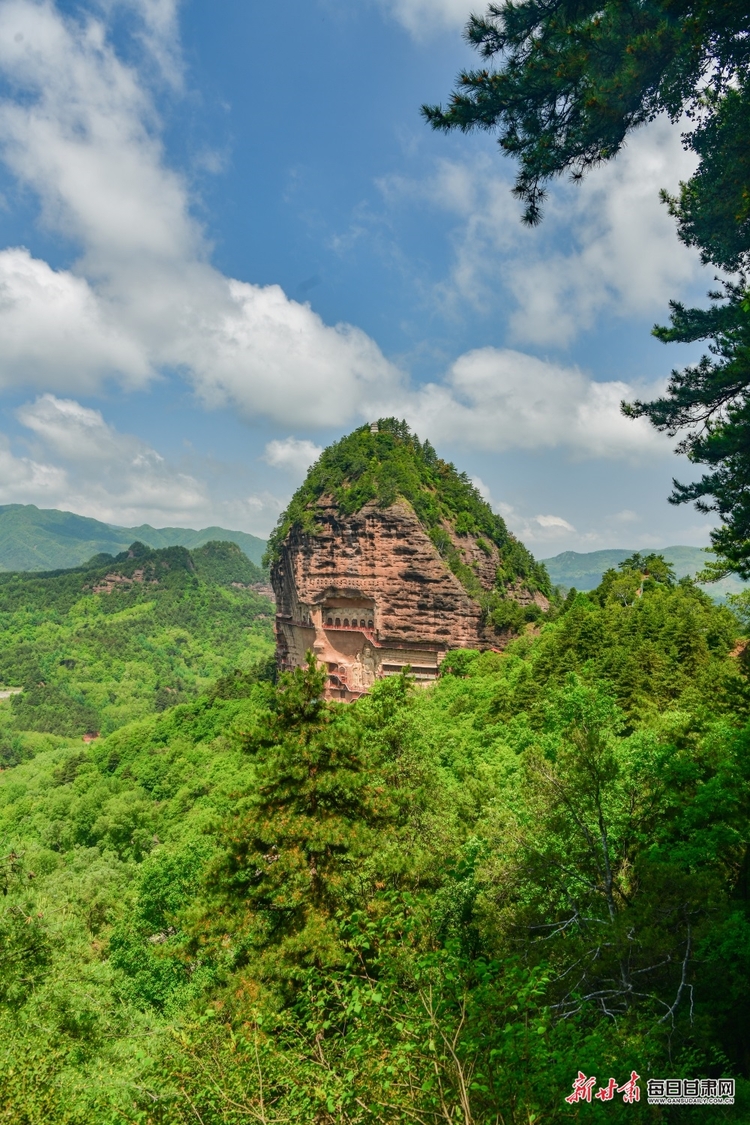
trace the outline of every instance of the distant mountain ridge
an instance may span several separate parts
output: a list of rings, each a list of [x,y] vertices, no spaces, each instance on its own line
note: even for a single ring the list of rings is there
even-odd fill
[[[605,570],[617,567],[619,563],[634,553],[634,549],[609,549],[585,553],[566,551],[552,558],[542,560],[546,566],[553,584],[567,588],[573,587],[583,591],[593,589],[598,585]],[[674,568],[677,577],[692,576],[705,567],[713,557],[713,553],[700,548],[685,546],[675,546],[663,548],[642,548],[640,552],[646,554],[651,551],[662,555]],[[703,586],[713,598],[724,598],[729,594],[738,593],[747,588],[746,584],[733,575],[719,582]]]
[[[180,545],[192,550],[214,539],[236,543],[253,563],[260,565],[267,541],[249,534],[215,526],[199,529],[172,527],[158,529],[146,524],[130,528],[111,525],[95,519],[56,509],[40,509],[33,505],[12,504],[0,506],[0,571],[43,571],[77,567],[98,553],[118,554],[137,539],[153,549]]]

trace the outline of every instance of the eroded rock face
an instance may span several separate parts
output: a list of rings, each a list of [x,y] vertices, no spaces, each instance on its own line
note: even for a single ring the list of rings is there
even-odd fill
[[[418,680],[432,681],[447,650],[466,647],[484,649],[502,647],[503,638],[484,629],[481,610],[446,564],[409,505],[401,500],[384,511],[369,503],[354,515],[342,517],[333,504],[323,499],[317,504],[315,536],[292,528],[270,573],[277,604],[276,622],[277,654],[282,670],[301,665],[309,649],[328,667],[328,697],[351,700],[366,692],[377,678],[399,672],[407,663]],[[471,566],[483,587],[491,590],[500,558],[496,547],[466,536],[458,538],[446,528],[466,563]]]

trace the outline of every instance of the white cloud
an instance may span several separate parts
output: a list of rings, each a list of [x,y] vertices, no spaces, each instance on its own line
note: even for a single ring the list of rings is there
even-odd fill
[[[484,3],[475,4],[467,3],[467,0],[380,0],[381,6],[410,32],[416,39],[424,39],[436,31],[448,28],[462,28],[473,11],[484,11]]]
[[[621,382],[595,382],[578,370],[505,349],[482,348],[458,357],[443,379],[414,390],[366,333],[348,324],[326,325],[309,305],[289,300],[278,285],[263,287],[225,277],[209,264],[209,246],[192,215],[186,183],[165,162],[157,115],[141,74],[115,56],[102,22],[66,20],[49,0],[0,0],[0,67],[10,91],[0,101],[0,155],[22,185],[38,194],[46,227],[73,240],[82,254],[69,270],[55,270],[22,248],[0,250],[0,386],[25,385],[67,396],[92,392],[112,376],[128,386],[144,386],[165,368],[181,371],[208,405],[228,405],[244,417],[266,417],[297,430],[348,426],[353,419],[400,413],[436,443],[488,450],[562,448],[579,457],[658,456],[668,445],[646,423],[623,420],[618,404],[635,390]],[[548,219],[554,232],[569,223],[574,248],[540,272],[541,244],[519,226],[507,184],[488,163],[471,168],[444,161],[430,184],[383,183],[391,197],[425,194],[460,218],[456,265],[446,297],[488,301],[498,268],[519,295],[516,330],[537,339],[570,334],[606,303],[631,310],[689,271],[669,224],[668,244],[659,218],[640,216],[643,200],[672,158],[681,173],[671,136],[651,129],[639,135],[647,172],[626,156],[625,172],[602,169],[579,194],[555,196]],[[20,415],[46,449],[63,460],[71,480],[82,481],[80,465],[106,447],[113,456],[101,482],[77,486],[82,512],[148,509],[156,514],[208,510],[204,485],[165,464],[153,450],[109,429],[101,416],[71,400],[45,395]],[[130,6],[166,67],[175,47],[174,5],[166,0],[130,0]],[[301,474],[318,446],[292,438],[267,449],[268,462]],[[125,473],[121,500],[114,504],[118,471]],[[44,459],[22,473],[46,473]],[[272,497],[259,501],[267,515],[277,501]],[[249,514],[257,498],[249,497],[238,510]]]
[[[232,280],[228,287],[233,303],[221,311],[212,325],[173,342],[169,349],[174,363],[190,364],[199,394],[211,405],[234,403],[246,414],[260,414],[292,425],[319,426],[343,425],[361,410],[363,403],[397,389],[402,380],[395,367],[386,360],[373,340],[358,328],[345,324],[327,327],[309,305],[290,301],[279,286],[260,287]]]
[[[577,539],[580,538],[575,527],[563,517],[555,515],[545,515],[531,516],[522,514],[513,506],[505,502],[493,500],[486,485],[474,477],[474,483],[481,486],[480,491],[485,499],[496,512],[502,516],[510,530],[526,544],[531,545],[534,550],[569,540],[571,536]]]
[[[542,528],[556,531],[575,532],[575,528],[567,521],[561,517],[553,515],[540,515],[535,518],[535,522]]]
[[[4,435],[0,435],[0,503],[35,503],[44,505],[52,502],[52,498],[64,495],[67,484],[67,477],[65,471],[57,466],[41,463],[29,457],[18,457],[13,454],[7,439]]]
[[[71,462],[83,464],[127,461],[136,464],[147,458],[159,462],[164,460],[137,438],[119,433],[105,421],[100,411],[85,407],[74,400],[58,398],[48,393],[20,407],[16,413],[21,423],[41,439],[49,450]]]
[[[146,350],[140,341],[106,316],[108,311],[85,279],[68,271],[55,271],[44,261],[33,258],[24,247],[0,251],[0,328],[3,342],[0,354],[0,379],[5,385],[28,384],[62,390],[72,387],[88,391],[96,389],[105,375],[117,372],[125,383],[132,387],[144,384],[154,373]]]
[[[129,9],[141,22],[141,28],[136,31],[136,36],[155,63],[165,80],[174,87],[180,87],[183,77],[183,67],[180,48],[178,22],[178,3],[174,0],[100,0],[100,5],[106,12],[115,8]]]
[[[559,448],[569,451],[574,457],[633,458],[653,457],[667,453],[672,446],[644,420],[631,421],[620,414],[620,401],[632,398],[637,393],[654,393],[661,388],[635,388],[621,381],[595,382],[575,367],[567,367],[511,350],[487,347],[463,354],[453,365],[442,383],[427,384],[399,405],[419,433],[436,442],[498,452],[513,449],[533,450]]]
[[[495,507],[489,486],[478,476],[474,476],[470,478],[473,485],[477,490],[481,496],[490,506]]]
[[[266,539],[282,511],[287,507],[290,496],[280,497],[267,490],[262,490],[256,494],[229,499],[222,499],[215,503],[211,519],[203,522],[217,523],[226,528],[244,530]]]
[[[317,459],[323,451],[322,447],[318,446],[310,440],[298,439],[291,436],[282,440],[274,440],[268,443],[265,448],[264,459],[269,465],[290,471],[299,476],[304,475],[308,469]]]
[[[577,536],[576,528],[561,516],[553,515],[539,515],[535,517],[524,516],[508,503],[494,499],[488,486],[479,476],[471,478],[474,485],[493,510],[503,517],[510,530],[524,542],[536,545],[558,542],[571,535]]]
[[[14,455],[6,438],[0,434],[0,503],[30,503],[72,511],[116,524],[130,526],[146,522],[156,526],[175,525],[197,528],[216,524],[266,536],[288,500],[263,489],[251,494],[235,487],[235,495],[228,495],[224,478],[236,476],[236,469],[228,465],[205,465],[183,467],[173,463],[137,437],[117,431],[99,412],[70,399],[62,399],[47,393],[15,411],[20,422],[32,433],[29,456]]]
[[[64,18],[49,0],[6,0],[0,6],[0,68],[13,93],[0,101],[0,154],[8,167],[41,201],[43,223],[80,245],[83,254],[70,271],[55,271],[22,250],[6,251],[0,261],[0,335],[9,334],[13,346],[0,354],[0,386],[23,384],[77,394],[114,375],[127,385],[141,385],[166,367],[182,370],[206,403],[232,405],[247,417],[262,415],[291,425],[344,425],[364,398],[400,385],[401,375],[363,331],[348,325],[327,326],[307,305],[289,300],[278,286],[261,287],[224,277],[208,263],[209,248],[190,211],[186,184],[165,163],[157,116],[140,74],[116,57],[100,21],[77,22]],[[174,39],[174,6],[165,0],[140,0],[129,7],[142,16],[142,33],[162,56]]]
[[[38,481],[49,505],[63,507],[110,522],[125,524],[143,522],[182,522],[212,508],[205,485],[171,465],[156,451],[134,436],[119,433],[105,421],[100,412],[83,406],[75,401],[46,394],[16,411],[21,423],[32,431],[37,441],[36,459],[16,458],[7,465],[6,488],[13,489],[28,502],[28,476]]]
[[[672,189],[695,168],[695,156],[682,148],[679,128],[662,118],[635,133],[616,159],[591,172],[577,185],[557,181],[551,188],[542,225],[531,230],[520,225],[520,206],[511,194],[514,165],[483,152],[468,162],[438,160],[430,177],[417,181],[395,176],[381,180],[380,188],[387,202],[426,201],[456,216],[460,224],[453,230],[454,257],[449,276],[436,286],[436,295],[449,310],[467,303],[486,313],[499,307],[507,312],[510,299],[510,327],[514,340],[563,347],[603,316],[664,315],[666,301],[696,281],[701,269],[696,252],[683,246],[677,239],[674,224],[658,195],[660,187]]]

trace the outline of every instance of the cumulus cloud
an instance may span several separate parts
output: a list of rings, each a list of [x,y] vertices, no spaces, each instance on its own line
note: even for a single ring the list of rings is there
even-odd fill
[[[318,446],[310,440],[298,439],[291,436],[282,440],[273,440],[266,445],[263,459],[271,466],[287,470],[301,476],[317,459],[323,451],[322,447]]]
[[[183,79],[183,65],[179,43],[178,16],[178,3],[174,0],[100,0],[100,5],[105,12],[118,8],[128,10],[141,20],[141,27],[136,29],[136,36],[146,51],[151,57],[162,76],[171,86],[180,87]]]
[[[44,224],[81,247],[81,256],[71,269],[55,271],[20,248],[0,255],[0,333],[12,343],[0,355],[0,387],[19,384],[79,393],[112,376],[129,385],[142,385],[166,367],[182,371],[209,404],[230,404],[247,416],[264,416],[290,424],[343,425],[362,400],[401,383],[401,375],[363,331],[348,325],[327,326],[307,305],[289,300],[278,286],[261,287],[225,277],[208,263],[209,248],[191,212],[186,182],[166,165],[157,116],[141,74],[117,58],[100,20],[77,21],[64,17],[50,0],[6,0],[0,7],[0,68],[11,91],[0,102],[0,155],[17,179],[40,198]],[[129,0],[128,8],[141,19],[142,34],[167,61],[167,49],[174,39],[174,5],[164,0]]]
[[[175,342],[172,348],[175,362],[191,366],[198,392],[211,405],[234,403],[246,414],[260,414],[292,425],[319,426],[344,425],[365,403],[397,389],[402,380],[395,367],[387,361],[374,341],[363,331],[350,325],[326,326],[308,305],[290,301],[279,286],[260,287],[232,280],[228,286],[233,302],[206,332],[193,333],[186,342]]]
[[[17,458],[8,452],[6,490],[12,490],[26,501],[33,495],[53,506],[61,506],[110,522],[180,522],[211,510],[206,485],[171,465],[156,451],[135,436],[120,433],[107,423],[100,412],[83,406],[76,401],[46,394],[17,410],[18,419],[36,438],[35,458]]]
[[[511,531],[523,541],[537,547],[549,544],[559,544],[561,540],[568,541],[570,536],[577,537],[576,528],[568,521],[559,515],[544,515],[530,516],[521,514],[513,505],[495,499],[492,495],[490,489],[480,477],[474,476],[472,482],[485,500],[505,521]]]
[[[696,156],[683,150],[678,129],[662,118],[635,133],[615,160],[595,170],[577,185],[557,181],[550,191],[544,223],[533,230],[520,225],[520,206],[511,194],[514,166],[485,152],[468,161],[438,160],[429,176],[419,180],[393,176],[380,181],[382,195],[391,203],[425,201],[455,216],[458,222],[452,233],[454,256],[449,276],[437,285],[436,294],[447,309],[467,303],[487,313],[501,305],[506,311],[510,303],[510,327],[514,340],[543,345],[566,345],[603,315],[662,314],[667,300],[697,280],[701,269],[697,254],[677,241],[673,221],[659,199],[659,188],[673,189],[694,170]]]
[[[47,393],[17,409],[17,418],[30,434],[26,456],[14,453],[6,437],[0,434],[0,503],[28,503],[69,510],[120,525],[136,525],[146,522],[155,526],[176,525],[196,528],[216,524],[265,536],[288,501],[263,488],[248,493],[229,466],[205,464],[177,465],[134,435],[123,433],[107,422],[99,410]],[[227,489],[226,476],[231,475],[234,488]]]
[[[19,457],[13,454],[8,441],[4,435],[0,435],[0,503],[34,503],[43,505],[53,502],[52,498],[56,498],[64,494],[67,486],[67,477],[64,470],[58,466],[38,462],[30,457]]]
[[[181,372],[207,405],[228,405],[245,417],[266,417],[292,429],[343,428],[356,419],[399,413],[435,442],[485,450],[562,448],[583,457],[657,456],[666,445],[645,423],[622,419],[618,402],[634,393],[624,382],[596,382],[578,370],[505,349],[484,348],[466,353],[438,380],[415,390],[366,333],[350,324],[327,325],[307,304],[290,300],[279,286],[259,286],[226,277],[211,265],[205,235],[191,214],[187,183],[167,165],[159,132],[160,124],[142,74],[116,56],[102,20],[66,18],[50,0],[1,0],[0,5],[0,69],[7,83],[0,101],[0,156],[21,184],[39,196],[42,222],[81,249],[71,268],[56,270],[21,247],[0,251],[0,386],[27,385],[48,393],[21,414],[27,426],[63,459],[80,439],[83,458],[103,446],[112,452],[112,482],[123,464],[134,483],[140,456],[145,491],[155,512],[172,489],[171,512],[200,509],[201,486],[161,464],[157,455],[107,431],[101,416],[76,405],[72,396],[93,392],[111,377],[130,387],[142,387],[168,369]],[[640,161],[625,162],[627,174],[602,169],[566,209],[557,201],[549,211],[554,230],[569,220],[574,248],[540,272],[541,246],[521,228],[505,182],[480,161],[477,170],[443,161],[430,184],[383,183],[391,198],[424,194],[460,218],[452,293],[481,302],[492,288],[493,276],[482,263],[492,259],[519,299],[515,330],[530,339],[564,338],[606,301],[629,309],[649,300],[693,265],[661,265],[663,232],[655,220],[638,218],[644,177],[655,188],[668,160],[678,161],[667,134],[644,130]],[[176,51],[175,4],[169,0],[102,0],[103,9],[126,5],[168,72],[170,52]],[[301,474],[318,447],[290,439],[267,448],[267,463]],[[668,251],[682,254],[669,225]],[[432,15],[449,10],[433,4]]]
[[[638,393],[653,394],[661,387],[635,388],[622,381],[596,382],[575,367],[561,365],[511,350],[488,347],[464,354],[453,364],[442,383],[426,384],[401,404],[404,412],[420,433],[428,434],[433,441],[496,452],[515,449],[567,449],[574,457],[635,458],[659,456],[670,451],[670,443],[644,420],[632,421],[621,416],[620,402]]]
[[[73,387],[85,391],[97,389],[104,375],[117,372],[129,387],[143,385],[153,373],[147,351],[141,342],[116,322],[85,279],[68,271],[55,271],[44,261],[33,258],[25,247],[0,251],[0,330],[3,342],[0,358],[0,378],[6,385],[29,384],[63,390]]]
[[[580,538],[575,527],[562,517],[553,515],[522,516],[511,507],[505,518],[512,531],[525,543],[531,545],[537,555],[546,548],[551,550],[563,548],[572,538],[576,540]]]
[[[538,515],[535,519],[541,528],[557,531],[574,532],[575,528],[567,521],[561,517],[553,515]]]

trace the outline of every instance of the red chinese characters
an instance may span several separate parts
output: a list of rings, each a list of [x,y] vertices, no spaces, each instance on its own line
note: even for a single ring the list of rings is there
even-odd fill
[[[617,1079],[610,1077],[606,1086],[599,1088],[593,1096],[603,1102],[613,1100],[616,1093],[622,1093],[624,1103],[630,1104],[640,1101],[640,1090],[638,1083],[640,1076],[633,1069],[629,1078],[622,1086],[618,1086]],[[582,1101],[591,1103],[593,1090],[596,1083],[596,1076],[588,1077],[580,1070],[577,1077],[573,1083],[573,1092],[564,1098],[570,1105]]]
[[[596,1082],[596,1077],[587,1078],[583,1072],[579,1071],[578,1076],[573,1083],[573,1092],[564,1099],[569,1103],[573,1104],[584,1100],[590,1103],[591,1102],[593,1086]]]

